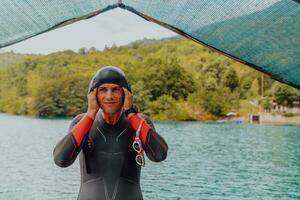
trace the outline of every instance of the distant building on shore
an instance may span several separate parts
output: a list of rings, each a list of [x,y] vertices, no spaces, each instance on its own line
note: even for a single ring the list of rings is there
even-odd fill
[[[274,111],[286,113],[300,114],[300,101],[294,101],[292,107],[283,106],[281,105],[277,105],[277,103],[273,101],[272,106],[273,104],[273,108],[272,110]]]

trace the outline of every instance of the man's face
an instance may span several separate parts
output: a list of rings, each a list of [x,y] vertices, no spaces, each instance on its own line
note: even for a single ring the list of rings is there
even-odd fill
[[[119,85],[113,84],[104,84],[98,87],[98,96],[97,94],[98,101],[103,112],[109,114],[113,114],[121,111],[123,104],[124,93],[123,89]]]

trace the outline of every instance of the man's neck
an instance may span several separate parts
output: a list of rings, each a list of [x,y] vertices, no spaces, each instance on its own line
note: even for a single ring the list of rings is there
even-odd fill
[[[102,111],[101,113],[105,122],[108,124],[113,125],[117,123],[120,118],[122,113],[121,111],[116,113],[110,114],[111,113],[106,113]]]

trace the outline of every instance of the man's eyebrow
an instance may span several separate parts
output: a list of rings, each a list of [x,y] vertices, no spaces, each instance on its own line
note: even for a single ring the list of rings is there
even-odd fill
[[[111,87],[111,89],[122,89],[122,87],[120,86],[115,86]],[[98,89],[107,89],[107,87],[99,86]]]

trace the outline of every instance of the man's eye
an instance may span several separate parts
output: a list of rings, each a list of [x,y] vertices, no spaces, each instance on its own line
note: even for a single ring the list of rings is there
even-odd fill
[[[113,91],[116,92],[120,92],[121,90],[121,88],[114,88]]]
[[[104,88],[99,88],[99,92],[105,92],[107,90]]]

